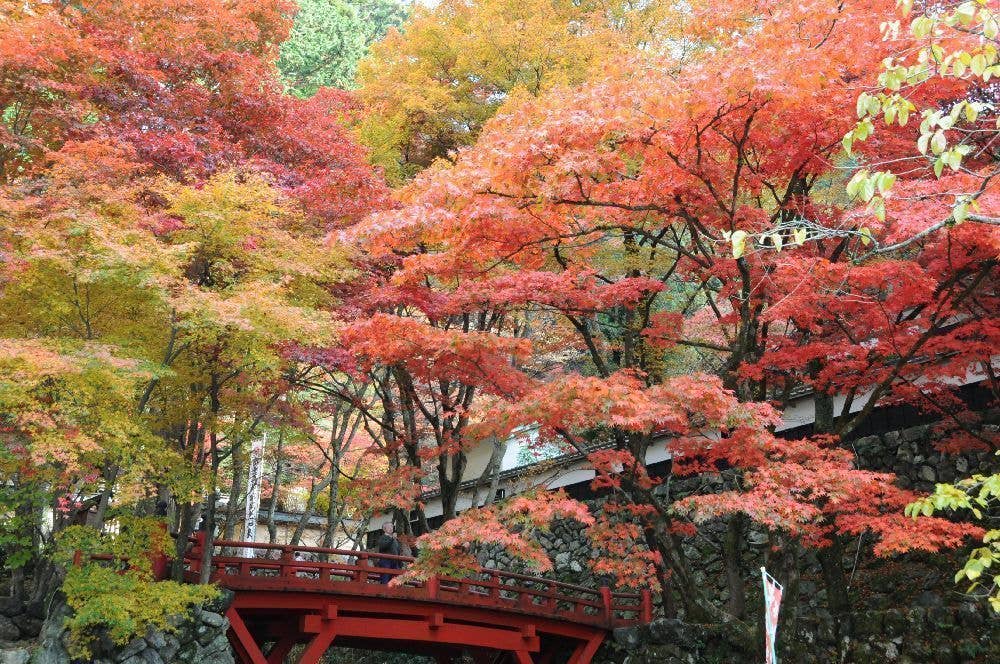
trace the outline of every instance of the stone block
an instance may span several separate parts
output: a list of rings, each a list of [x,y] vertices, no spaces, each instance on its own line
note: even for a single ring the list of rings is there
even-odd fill
[[[144,638],[137,638],[132,640],[129,644],[119,652],[115,658],[117,662],[124,662],[138,655],[149,646]]]
[[[160,649],[160,653],[161,657],[164,661],[169,663],[174,661],[174,658],[180,649],[180,642],[174,635],[167,635],[165,638],[165,644]]]
[[[638,648],[642,643],[642,641],[638,627],[626,627],[615,629],[613,634],[615,642],[622,647],[630,650]]]
[[[27,649],[21,648],[16,648],[14,649],[10,649],[0,650],[0,664],[27,664],[30,660],[30,653]]]
[[[24,603],[18,599],[10,597],[0,597],[0,615],[11,617],[22,614],[25,609]]]
[[[906,633],[907,623],[906,618],[900,610],[896,609],[889,609],[883,613],[883,627],[885,635],[891,637],[897,637],[902,636]]]
[[[0,615],[0,641],[17,641],[20,637],[20,631],[10,617]]]
[[[166,646],[167,641],[165,636],[162,631],[150,627],[145,638],[150,647],[157,650],[160,650]]]
[[[218,597],[204,604],[204,609],[213,612],[222,614],[227,610],[232,603],[235,596],[232,590],[224,589],[220,589]]]
[[[226,621],[225,617],[217,613],[214,612],[204,611],[200,617],[201,623],[217,628],[222,627]]]
[[[35,638],[40,634],[42,627],[43,621],[26,613],[14,616],[11,619],[21,632],[21,637],[26,639]]]
[[[156,649],[148,648],[141,653],[141,656],[145,664],[164,664],[164,661]]]

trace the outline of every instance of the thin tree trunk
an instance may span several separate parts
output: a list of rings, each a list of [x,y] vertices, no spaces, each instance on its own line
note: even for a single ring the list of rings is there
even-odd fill
[[[214,489],[207,498],[204,519],[205,545],[201,553],[201,568],[200,572],[199,583],[204,584],[209,583],[211,576],[211,567],[214,548],[215,517],[216,513],[217,493]],[[217,469],[213,469],[213,474],[216,470]]]
[[[289,543],[294,546],[299,544],[309,520],[314,514],[317,499],[320,493],[328,487],[331,480],[329,476],[319,483],[312,486],[310,492],[305,509],[301,515]]]
[[[817,552],[827,590],[829,608],[834,617],[838,618],[837,623],[838,627],[847,627],[849,622],[850,604],[847,588],[847,580],[843,566],[844,552],[842,539],[834,533],[831,545],[821,549]]]
[[[236,527],[239,517],[239,509],[241,502],[244,502],[243,478],[245,473],[242,453],[242,441],[236,441],[231,454],[232,478],[231,487],[226,508],[223,539],[233,541],[236,535]]]
[[[501,462],[507,450],[507,438],[498,438],[494,440],[490,458],[481,476],[475,486],[472,501],[472,506],[485,506],[490,504],[494,501],[498,486]],[[480,505],[479,501],[480,489],[488,483],[488,487],[485,498]]]
[[[175,544],[175,554],[171,569],[171,579],[179,582],[183,580],[184,564],[184,557],[190,538],[194,531],[195,526],[200,516],[201,504],[184,503],[180,510],[180,516]]]
[[[338,483],[332,479],[328,488],[328,507],[326,517],[327,522],[322,541],[322,546],[326,548],[333,548],[335,531],[339,523],[339,508]],[[336,468],[330,472],[337,473]]]
[[[98,531],[103,530],[107,512],[113,492],[114,487],[119,471],[119,465],[112,463],[106,467],[103,474],[104,478],[104,486],[96,511],[94,521],[94,526]]]

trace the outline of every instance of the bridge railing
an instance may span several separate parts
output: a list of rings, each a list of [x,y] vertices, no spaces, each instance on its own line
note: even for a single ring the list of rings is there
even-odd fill
[[[414,558],[380,553],[329,548],[217,540],[213,542],[210,579],[221,584],[246,588],[269,586],[298,590],[332,591],[349,589],[366,594],[382,593],[377,586],[403,574],[406,566]],[[484,568],[474,576],[465,578],[442,576],[423,581],[409,580],[390,586],[388,592],[397,592],[393,588],[433,600],[496,607],[555,616],[565,619],[605,625],[610,627],[650,621],[652,611],[649,590],[638,593],[611,592],[607,587],[591,588],[519,573]],[[201,572],[201,542],[196,540],[185,556],[187,574],[193,579]]]

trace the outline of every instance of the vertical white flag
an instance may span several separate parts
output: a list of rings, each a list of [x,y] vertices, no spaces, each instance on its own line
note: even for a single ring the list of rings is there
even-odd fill
[[[266,433],[259,439],[253,441],[249,458],[246,508],[243,541],[248,542],[254,542],[260,505],[261,487],[263,472],[263,454],[266,437]],[[254,556],[254,549],[248,547],[243,549],[243,556],[249,558]]]
[[[776,664],[777,660],[775,646],[777,625],[783,588],[773,577],[768,574],[765,568],[761,566],[764,593],[765,623],[765,658],[766,664]]]

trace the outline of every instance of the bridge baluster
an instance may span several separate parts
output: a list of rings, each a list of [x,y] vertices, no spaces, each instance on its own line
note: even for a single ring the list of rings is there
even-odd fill
[[[613,619],[612,600],[611,590],[606,586],[602,586],[600,589],[601,602],[603,606],[603,615],[605,619],[610,624]]]
[[[430,576],[427,580],[425,585],[428,595],[431,599],[437,599],[438,597],[440,586],[439,587],[440,582],[438,576]]]
[[[643,623],[648,623],[652,621],[652,597],[649,589],[643,589],[641,593],[641,598],[640,621]]]
[[[369,566],[369,558],[367,553],[360,553],[357,559],[357,565],[362,569],[353,571],[354,580],[363,583],[367,583],[368,579],[368,573],[367,569]]]

